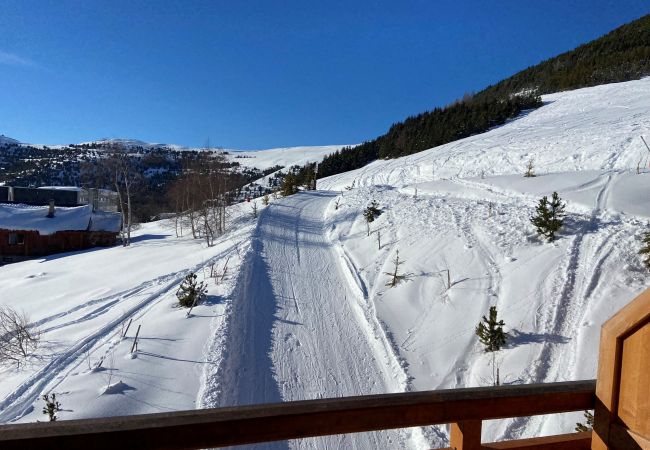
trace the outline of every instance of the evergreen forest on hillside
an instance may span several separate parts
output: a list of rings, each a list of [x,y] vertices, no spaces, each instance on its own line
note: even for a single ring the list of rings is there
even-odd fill
[[[357,146],[344,148],[326,157],[319,166],[318,177],[324,177],[359,168],[379,158],[394,158],[415,153],[485,131],[519,115],[522,111],[543,105],[539,95],[609,83],[627,81],[650,75],[650,14],[620,27],[599,38],[560,55],[528,68],[496,84],[445,107],[422,113],[393,125],[386,134]]]

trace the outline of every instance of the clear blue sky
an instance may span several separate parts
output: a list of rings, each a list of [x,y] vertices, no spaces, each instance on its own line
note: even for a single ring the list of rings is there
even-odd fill
[[[265,148],[283,146],[358,143],[383,133],[393,123],[410,115],[447,103],[469,91],[478,90],[517,71],[597,37],[610,30],[650,12],[648,0],[569,0],[339,1],[200,1],[0,0],[0,133],[26,142],[55,144],[120,137],[201,147],[206,141],[229,148]]]

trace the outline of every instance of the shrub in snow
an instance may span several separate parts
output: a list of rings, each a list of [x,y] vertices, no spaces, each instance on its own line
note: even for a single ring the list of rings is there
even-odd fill
[[[502,320],[497,320],[497,310],[496,306],[491,306],[489,312],[489,318],[483,317],[482,321],[477,326],[475,332],[479,339],[479,340],[485,347],[485,352],[492,352],[500,350],[507,340],[507,334],[503,331],[504,321]]]
[[[190,273],[185,278],[179,287],[178,291],[176,293],[180,306],[185,307],[192,307],[200,302],[204,298],[207,293],[207,288],[202,280],[199,284],[197,281],[197,275],[194,273]]]
[[[270,198],[268,194],[268,193],[264,195],[262,199],[262,202],[264,206],[268,206],[270,202]]]
[[[19,365],[21,360],[37,349],[40,338],[40,333],[29,326],[30,321],[28,316],[24,313],[15,310],[8,306],[0,306],[0,363],[9,362],[14,362]]]
[[[41,398],[45,401],[45,405],[43,408],[42,413],[48,415],[50,421],[56,421],[57,419],[56,413],[61,411],[61,407],[60,403],[56,400],[56,396],[53,392],[52,394],[44,394]]]
[[[536,215],[531,218],[531,222],[536,228],[538,232],[547,238],[549,242],[555,240],[556,234],[559,231],[563,225],[564,210],[566,205],[561,200],[556,192],[553,192],[550,203],[546,195],[540,200],[538,205],[536,208]]]
[[[639,254],[643,255],[643,262],[645,266],[649,269],[650,269],[650,231],[649,231],[644,234],[643,239],[642,237],[643,246],[639,252]]]
[[[526,171],[524,174],[524,177],[534,177],[536,176],[534,172],[533,159],[531,158],[528,162],[527,164]]]

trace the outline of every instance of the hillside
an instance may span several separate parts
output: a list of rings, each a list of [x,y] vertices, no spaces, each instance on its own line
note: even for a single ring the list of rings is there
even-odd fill
[[[174,224],[164,220],[144,225],[136,234],[133,246],[66,254],[0,267],[0,289],[5,303],[25,310],[42,333],[43,347],[21,367],[0,367],[0,422],[42,420],[40,394],[55,391],[64,408],[61,419],[167,411],[176,409],[494,384],[493,363],[474,336],[475,326],[494,304],[511,338],[495,358],[503,384],[594,378],[600,325],[650,283],[650,279],[638,256],[640,234],[650,226],[650,156],[639,136],[650,138],[650,78],[544,95],[544,106],[491,131],[402,158],[377,161],[361,169],[319,180],[317,191],[307,191],[260,206],[258,219],[246,203],[230,207],[229,232],[208,249],[202,240],[174,236]],[[276,444],[272,448],[429,448],[447,444],[445,427],[426,428],[310,439]],[[497,421],[485,425],[484,440],[572,431],[581,413]],[[540,197],[556,190],[567,203],[566,225],[557,241],[550,243],[540,240],[529,220]],[[190,270],[209,283],[209,300],[188,316],[175,305],[175,289]],[[398,251],[407,280],[393,288],[386,286]],[[368,236],[362,210],[374,199],[382,210]],[[538,177],[522,178],[524,167],[531,157]],[[141,341],[134,355],[130,351],[137,325],[142,325]],[[121,335],[130,318],[134,322],[124,339]],[[224,280],[208,276],[214,267]]]
[[[522,71],[473,95],[469,95],[451,105],[423,113],[392,125],[386,134],[355,147],[348,147],[325,158],[321,167],[320,176],[328,176],[358,168],[377,159],[398,157],[415,153],[485,131],[515,117],[524,111],[542,106],[537,96],[566,90],[637,79],[650,74],[650,14],[616,29],[602,37]]]
[[[105,158],[115,151],[124,151],[128,154],[129,164],[136,176],[133,203],[136,220],[146,222],[162,213],[171,212],[174,207],[169,194],[174,184],[180,177],[183,170],[203,158],[220,160],[233,201],[241,198],[242,188],[249,187],[251,196],[253,192],[251,183],[255,183],[255,196],[267,191],[282,179],[279,169],[320,161],[325,155],[342,148],[337,145],[241,151],[237,150],[190,148],[172,144],[154,144],[132,139],[110,139],[66,145],[41,145],[22,143],[3,136],[0,140],[0,185],[31,186],[78,186],[114,189],[113,182],[108,179],[102,168]]]

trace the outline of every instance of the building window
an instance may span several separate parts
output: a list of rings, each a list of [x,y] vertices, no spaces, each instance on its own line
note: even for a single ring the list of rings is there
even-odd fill
[[[19,233],[9,233],[8,238],[8,244],[11,245],[20,245],[24,244],[24,235]]]

